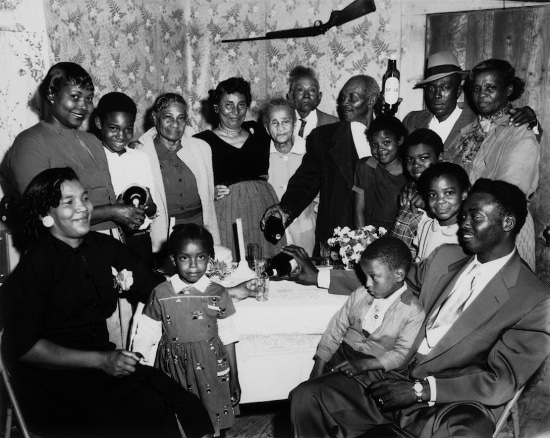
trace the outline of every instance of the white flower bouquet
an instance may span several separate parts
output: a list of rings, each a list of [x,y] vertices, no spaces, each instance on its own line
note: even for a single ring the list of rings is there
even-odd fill
[[[333,237],[328,239],[327,244],[338,252],[340,258],[343,264],[346,269],[353,269],[355,265],[359,262],[362,253],[366,247],[374,241],[383,236],[388,232],[384,227],[375,228],[372,224],[353,231],[348,227],[338,227],[334,229]]]

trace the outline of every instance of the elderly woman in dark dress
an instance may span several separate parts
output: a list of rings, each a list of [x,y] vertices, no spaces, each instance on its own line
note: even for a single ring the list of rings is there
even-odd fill
[[[507,60],[489,59],[478,64],[471,70],[467,84],[474,104],[478,112],[477,119],[462,129],[457,138],[443,153],[443,159],[461,165],[467,172],[472,183],[481,178],[502,180],[518,186],[528,198],[535,192],[539,181],[539,166],[541,154],[541,147],[535,135],[528,125],[515,126],[509,123],[511,116],[509,112],[513,107],[511,103],[523,94],[525,83],[515,75],[515,70]],[[535,240],[533,218],[529,215],[525,224],[518,236],[516,243],[520,254],[534,270],[535,263]]]
[[[9,276],[2,289],[2,311],[5,325],[3,351],[23,413],[32,431],[42,436],[62,437],[181,437],[174,413],[188,436],[199,437],[212,431],[209,417],[198,398],[184,390],[174,381],[157,370],[139,364],[139,355],[125,350],[115,350],[107,331],[106,318],[114,311],[120,291],[127,291],[129,297],[145,300],[158,280],[145,270],[137,257],[121,243],[109,236],[89,231],[93,207],[87,192],[71,168],[52,168],[42,172],[31,181],[23,196],[23,206],[27,219],[25,229],[37,240],[24,255],[14,272]],[[116,283],[114,271],[120,274],[126,272],[127,281]],[[128,272],[133,274],[133,286],[128,276]]]
[[[249,83],[241,78],[233,77],[221,82],[214,90],[209,90],[209,102],[213,110],[219,117],[219,125],[213,130],[206,130],[194,136],[210,144],[212,156],[216,194],[215,206],[220,230],[221,243],[232,250],[235,257],[236,249],[233,226],[236,218],[242,218],[244,235],[247,243],[258,243],[263,249],[263,257],[270,257],[280,251],[285,242],[273,245],[266,241],[260,229],[260,220],[266,208],[278,202],[276,193],[267,180],[269,161],[270,138],[263,127],[259,123],[252,121],[244,121],[252,99]]]

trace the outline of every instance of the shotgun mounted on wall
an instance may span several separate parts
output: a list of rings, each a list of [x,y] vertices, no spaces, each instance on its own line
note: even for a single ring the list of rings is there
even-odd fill
[[[243,38],[224,40],[221,42],[238,42],[275,39],[293,38],[312,37],[323,34],[333,27],[338,26],[370,13],[376,10],[374,0],[356,0],[340,11],[332,11],[327,22],[323,23],[319,20],[315,21],[314,25],[306,28],[299,28],[268,32],[263,37]]]

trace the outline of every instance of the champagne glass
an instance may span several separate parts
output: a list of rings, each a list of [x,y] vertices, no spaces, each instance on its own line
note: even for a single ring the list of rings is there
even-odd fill
[[[247,245],[247,261],[249,266],[251,270],[256,270],[256,266],[257,262],[258,259],[262,258],[262,249],[259,244],[255,243],[251,243]]]

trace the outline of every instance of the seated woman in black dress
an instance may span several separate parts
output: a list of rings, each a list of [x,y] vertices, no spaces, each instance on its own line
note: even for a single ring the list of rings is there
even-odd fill
[[[93,209],[89,196],[71,168],[52,168],[39,173],[30,183],[23,196],[23,206],[26,216],[25,230],[37,240],[25,254],[2,288],[2,310],[5,324],[3,351],[22,410],[31,430],[41,436],[68,437],[181,437],[174,413],[188,436],[201,436],[212,431],[208,415],[198,398],[184,390],[174,381],[157,370],[139,364],[139,355],[125,350],[115,350],[109,338],[105,319],[115,311],[118,293],[127,293],[137,299],[145,300],[158,281],[123,244],[108,236],[90,231],[90,221]],[[114,275],[125,271],[128,281],[116,283]],[[133,274],[133,285],[129,279],[128,272]]]
[[[231,249],[236,259],[236,249],[233,226],[236,218],[242,218],[244,235],[247,243],[258,243],[263,249],[263,257],[270,257],[280,251],[285,242],[274,245],[266,241],[260,229],[260,220],[266,208],[278,202],[275,191],[267,181],[269,158],[270,139],[264,127],[253,121],[244,121],[252,99],[249,83],[241,78],[233,77],[221,82],[214,90],[209,90],[209,102],[213,110],[219,117],[219,123],[216,129],[204,131],[194,136],[207,142],[211,146],[216,196],[215,205],[222,245]]]

